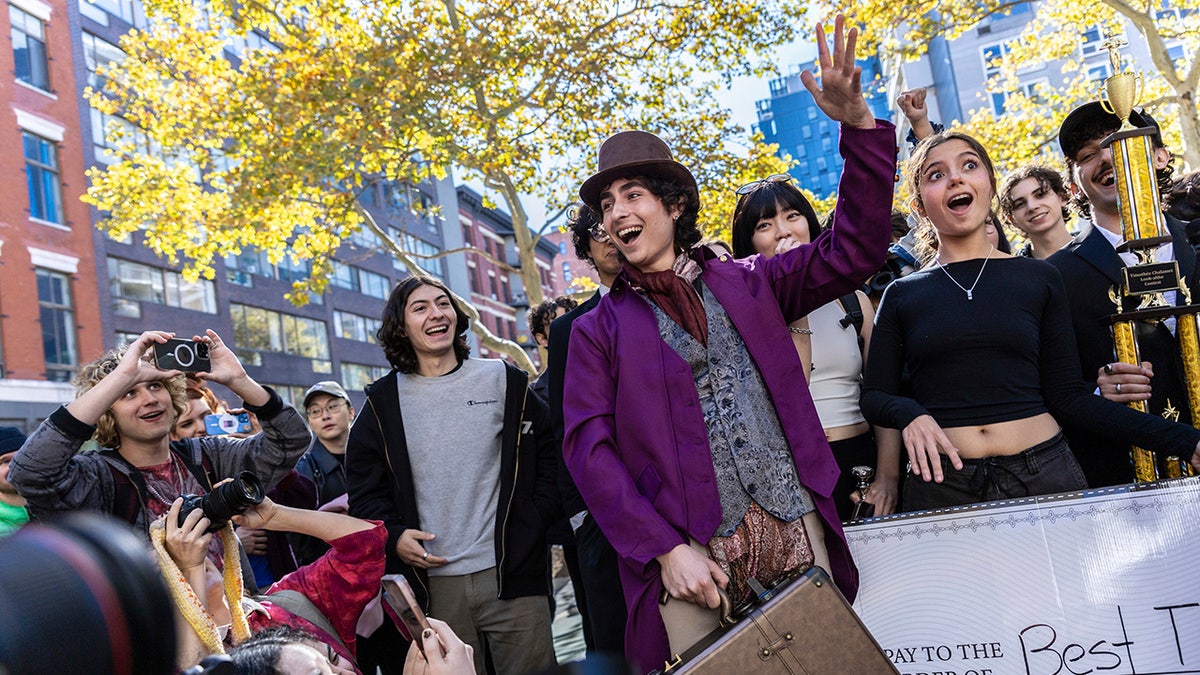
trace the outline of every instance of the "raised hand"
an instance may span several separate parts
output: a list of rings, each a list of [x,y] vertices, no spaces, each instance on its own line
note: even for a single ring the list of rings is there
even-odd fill
[[[821,79],[820,85],[811,71],[806,70],[801,73],[801,80],[812,95],[818,107],[833,120],[855,128],[872,129],[877,125],[863,95],[861,81],[862,69],[855,64],[855,53],[858,34],[858,28],[851,28],[847,34],[844,30],[845,17],[840,14],[836,17],[832,54],[829,49],[823,25],[817,25],[817,42]]]
[[[929,119],[929,112],[926,102],[927,92],[925,88],[917,88],[903,93],[897,98],[897,104],[910,123],[915,137],[919,140],[933,134],[934,130]]]

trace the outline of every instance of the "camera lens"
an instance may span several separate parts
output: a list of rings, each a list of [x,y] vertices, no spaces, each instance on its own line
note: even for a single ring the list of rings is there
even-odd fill
[[[197,358],[203,359],[207,359],[209,355],[209,349],[208,345],[202,342],[195,343],[195,353]]]
[[[174,356],[178,365],[182,368],[186,368],[191,367],[194,363],[196,355],[195,352],[190,344],[179,344],[174,351]]]
[[[73,513],[51,525],[33,524],[0,542],[0,672],[31,674],[51,673],[139,675],[164,675],[175,671],[174,616],[171,600],[144,546],[128,527],[97,514]]]
[[[219,486],[211,492],[203,496],[187,495],[183,497],[184,502],[179,513],[178,524],[182,525],[188,514],[196,508],[200,508],[211,523],[206,532],[215,532],[223,528],[233,516],[243,513],[250,507],[261,503],[266,493],[260,481],[252,472],[243,471],[232,481]]]

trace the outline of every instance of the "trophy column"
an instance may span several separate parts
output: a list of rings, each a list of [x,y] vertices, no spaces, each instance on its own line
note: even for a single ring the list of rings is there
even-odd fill
[[[1111,148],[1117,188],[1117,196],[1125,242],[1116,249],[1119,253],[1133,252],[1138,262],[1125,268],[1122,283],[1110,292],[1119,312],[1110,317],[1115,355],[1119,361],[1136,365],[1141,363],[1135,327],[1136,322],[1160,322],[1175,316],[1177,338],[1183,360],[1189,408],[1193,424],[1200,425],[1200,347],[1196,319],[1200,306],[1191,304],[1190,293],[1174,261],[1159,262],[1154,258],[1158,247],[1171,241],[1161,209],[1154,158],[1153,129],[1139,128],[1130,123],[1129,117],[1140,95],[1141,75],[1122,71],[1119,48],[1125,41],[1111,37],[1103,45],[1109,50],[1114,75],[1106,80],[1101,100],[1105,107],[1122,121],[1121,128],[1102,141],[1102,146]],[[1144,482],[1177,475],[1191,475],[1190,465],[1175,458],[1158,458],[1150,451],[1135,447],[1132,451],[1135,481]],[[1185,301],[1180,307],[1168,304],[1162,294],[1174,291]],[[1146,403],[1139,401],[1128,405],[1146,413]]]

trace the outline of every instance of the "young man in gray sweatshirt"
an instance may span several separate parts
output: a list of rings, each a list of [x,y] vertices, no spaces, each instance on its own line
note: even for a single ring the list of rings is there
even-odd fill
[[[441,282],[425,277],[409,277],[393,290],[383,316],[379,340],[395,370],[366,388],[367,399],[350,432],[346,463],[350,512],[357,517],[382,520],[388,528],[388,571],[405,573],[429,615],[446,621],[463,640],[475,648],[476,669],[482,673],[485,643],[498,673],[536,672],[555,665],[550,625],[545,529],[560,513],[556,481],[556,456],[545,403],[529,393],[527,374],[499,360],[468,359],[469,350],[464,335],[470,322]]]

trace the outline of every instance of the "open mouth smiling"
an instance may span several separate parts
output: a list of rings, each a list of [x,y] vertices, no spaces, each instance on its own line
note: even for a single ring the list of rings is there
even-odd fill
[[[633,241],[643,232],[643,226],[630,226],[619,229],[616,233],[617,238],[624,244],[628,245]]]
[[[953,212],[960,213],[969,209],[974,200],[972,195],[964,193],[951,197],[947,202],[947,207]]]

